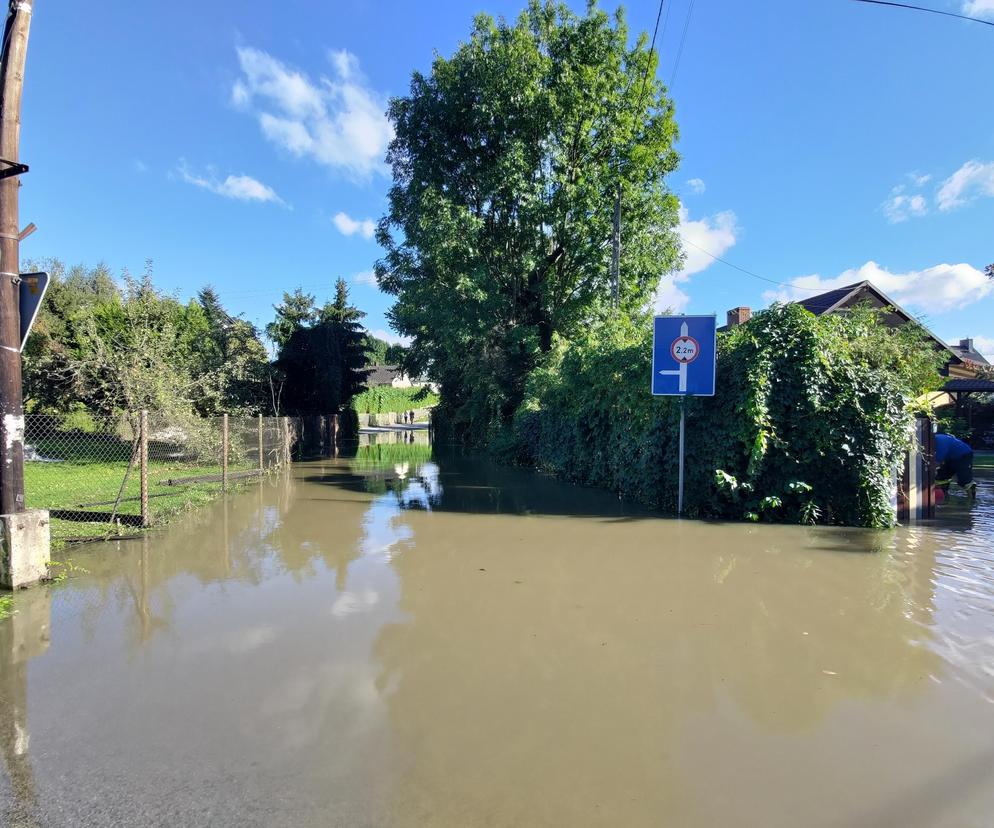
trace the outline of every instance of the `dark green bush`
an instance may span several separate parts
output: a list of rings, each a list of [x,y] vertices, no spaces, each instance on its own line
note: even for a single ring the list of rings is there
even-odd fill
[[[831,523],[877,527],[892,525],[891,475],[910,439],[911,402],[935,382],[939,357],[916,328],[887,329],[870,310],[817,318],[797,305],[781,305],[757,315],[751,322],[719,336],[716,397],[687,399],[685,514],[696,517]],[[650,396],[651,326],[648,320],[616,320],[570,345],[559,342],[546,361],[529,376],[526,398],[499,447],[506,457],[545,469],[577,482],[604,487],[667,512],[676,511],[679,400]]]

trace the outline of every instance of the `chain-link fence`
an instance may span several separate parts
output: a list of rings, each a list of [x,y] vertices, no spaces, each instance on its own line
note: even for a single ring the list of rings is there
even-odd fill
[[[300,429],[295,419],[282,417],[181,417],[151,412],[137,412],[105,425],[72,415],[26,415],[25,420],[25,498],[27,507],[48,509],[54,519],[95,524],[147,526],[190,506],[211,499],[218,491],[247,478],[255,477],[288,464]]]

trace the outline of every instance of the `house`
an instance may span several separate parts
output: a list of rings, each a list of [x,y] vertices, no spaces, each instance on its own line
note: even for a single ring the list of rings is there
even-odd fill
[[[935,479],[933,429],[931,421],[919,417],[915,423],[916,439],[900,474],[895,499],[895,509],[899,520],[909,522],[934,516],[934,483]],[[972,394],[994,392],[994,382],[978,376],[978,370],[990,364],[975,348],[972,339],[961,339],[957,345],[948,345],[922,325],[936,350],[942,353],[945,363],[940,373],[948,378],[941,390],[928,396],[936,407],[955,403],[958,413],[965,398]],[[881,310],[883,323],[896,328],[910,322],[921,323],[869,281],[862,281],[799,300],[798,304],[817,316],[830,313],[843,313],[858,306],[868,306]],[[727,311],[727,324],[718,330],[726,330],[748,322],[752,314],[749,307],[738,307]]]
[[[797,301],[801,306],[818,316],[829,313],[840,313],[857,306],[867,306],[883,310],[883,322],[895,328],[913,321],[922,324],[870,282],[866,280]],[[948,345],[926,328],[926,333],[934,343],[935,348],[943,353],[946,360],[941,373],[949,378],[951,386],[957,380],[971,380],[973,385],[978,382],[990,386],[985,390],[994,391],[994,383],[984,380],[977,380],[978,368],[989,364],[985,358],[974,349],[973,339],[961,339],[958,345]],[[747,307],[738,307],[727,312],[727,324],[718,330],[727,330],[751,319],[751,310]]]
[[[973,338],[965,338],[959,340],[959,344],[949,345],[950,349],[966,362],[971,362],[977,365],[984,366],[990,365],[987,359],[976,350]]]
[[[410,388],[413,384],[399,365],[373,365],[369,371],[365,383],[368,388],[382,387],[405,388]]]

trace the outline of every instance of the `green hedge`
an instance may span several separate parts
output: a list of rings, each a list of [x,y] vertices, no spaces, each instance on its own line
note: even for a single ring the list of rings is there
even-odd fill
[[[350,404],[351,408],[358,413],[392,413],[434,407],[438,402],[438,397],[426,387],[394,388],[390,386],[381,386],[368,389],[354,396]]]
[[[870,311],[817,317],[797,305],[781,305],[760,314],[749,323],[719,336],[716,397],[687,399],[685,513],[691,517],[829,523],[875,527],[891,526],[891,473],[908,444],[912,417],[910,402],[936,380],[939,358],[917,329],[886,329]],[[584,484],[603,487],[667,512],[676,511],[679,400],[650,396],[651,323],[616,320],[578,343],[559,343],[542,366],[530,375],[527,396],[497,448],[506,456]]]

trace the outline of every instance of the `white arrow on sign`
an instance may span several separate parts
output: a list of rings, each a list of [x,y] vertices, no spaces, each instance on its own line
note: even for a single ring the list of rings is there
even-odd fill
[[[659,375],[673,376],[675,375],[679,377],[678,384],[678,391],[682,393],[687,391],[687,362],[680,362],[678,370],[663,370],[659,371]],[[681,339],[688,337],[688,325],[684,321],[681,326]]]

